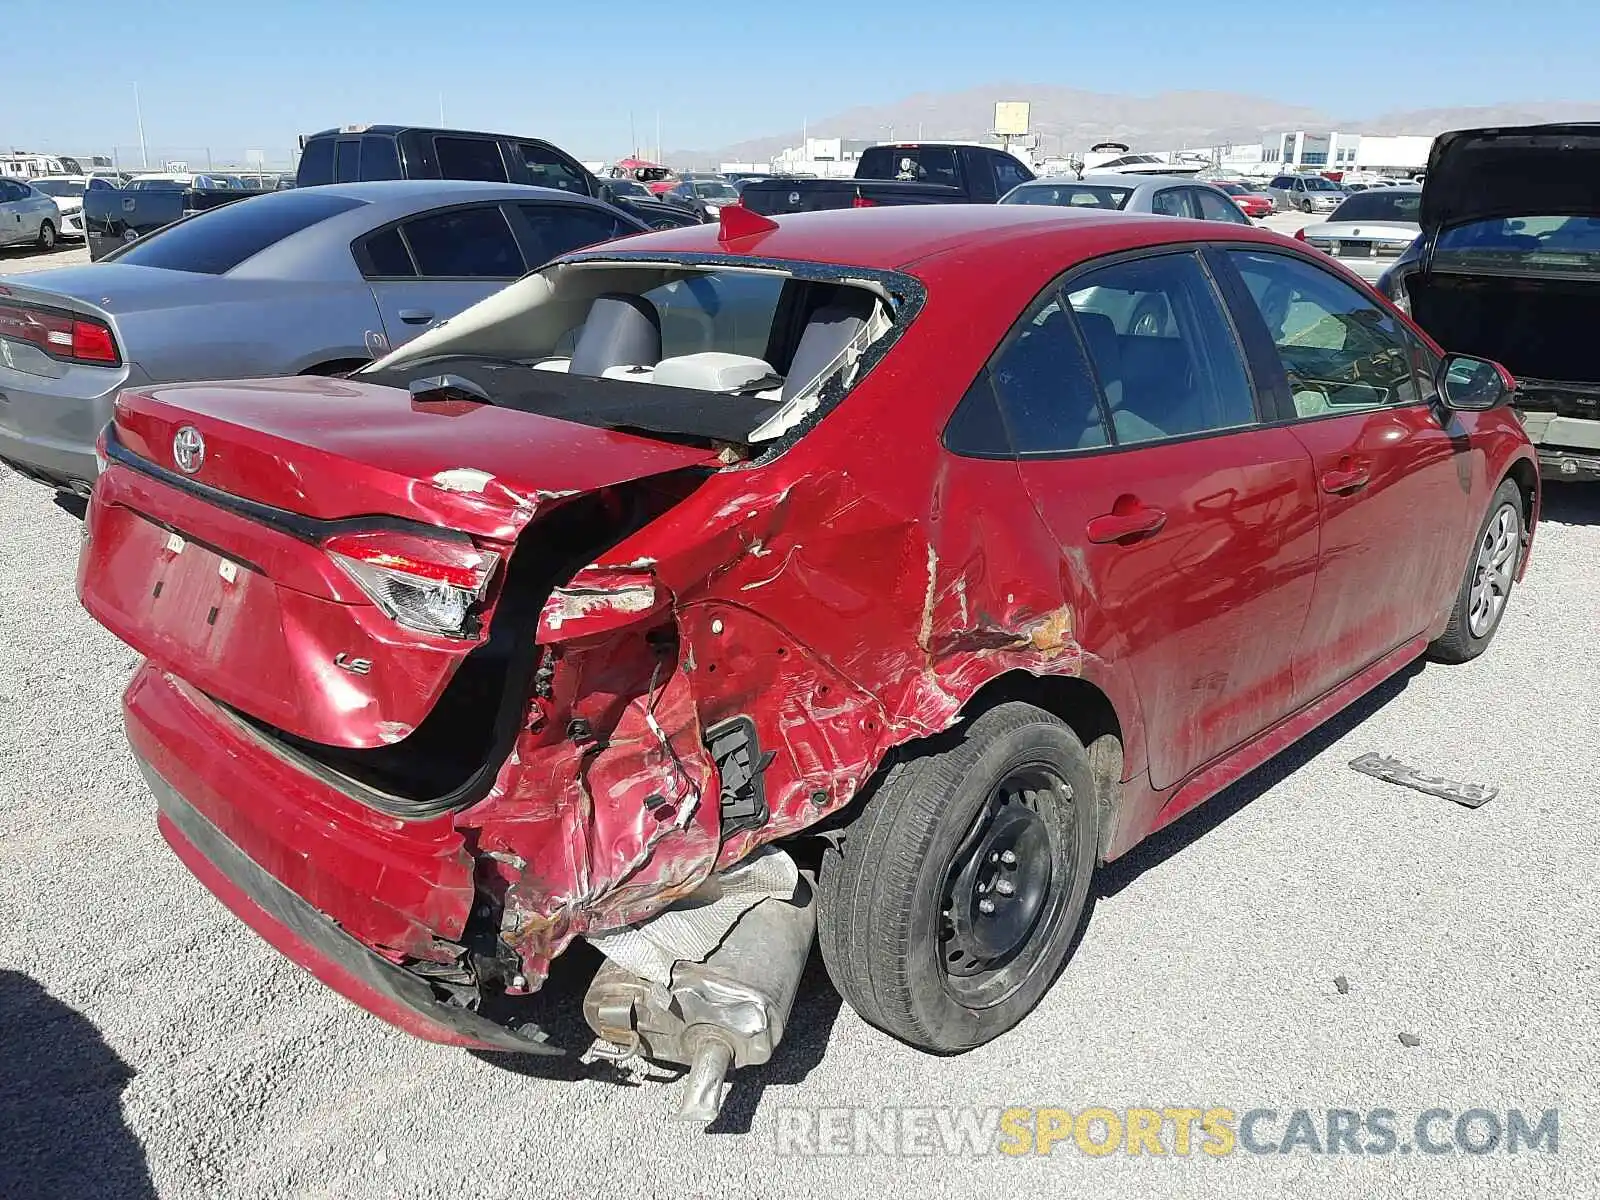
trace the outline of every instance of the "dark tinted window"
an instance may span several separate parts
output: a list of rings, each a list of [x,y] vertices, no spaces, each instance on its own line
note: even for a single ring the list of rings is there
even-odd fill
[[[416,270],[408,250],[397,227],[373,235],[366,240],[363,247],[364,254],[363,273],[371,277],[405,278],[416,276]]]
[[[1239,224],[1249,224],[1248,220],[1240,210],[1235,202],[1225,196],[1211,190],[1197,188],[1192,191],[1198,203],[1202,219]]]
[[[1170,254],[1108,266],[1079,278],[1069,297],[1107,403],[1118,443],[1134,443],[1247,425],[1255,420],[1253,395],[1238,344],[1208,276],[1192,254]]]
[[[1009,155],[1004,155],[994,159],[994,171],[998,194],[1002,194],[1023,183],[1030,181],[1031,175],[1022,168],[1021,164]]]
[[[26,195],[25,190],[18,184],[5,180],[0,180],[0,201],[10,202],[23,199]]]
[[[1124,207],[1132,193],[1132,189],[1079,183],[1051,183],[1033,183],[1019,188],[1005,198],[1004,203],[1012,204],[1052,205],[1119,210]]]
[[[396,141],[392,138],[379,135],[372,135],[362,138],[361,169],[360,179],[365,180],[386,180],[403,178]]]
[[[1057,452],[1105,445],[1107,441],[1093,377],[1088,370],[1070,317],[1058,299],[1052,299],[1023,320],[986,373],[1012,446],[1020,454]],[[1003,440],[1003,435],[992,437],[981,434],[978,412],[959,414],[970,430],[953,429],[952,433],[970,434],[974,440],[968,448],[975,452],[990,452],[984,444]],[[970,403],[980,409],[989,402],[979,386],[963,402],[962,409]],[[951,449],[962,448],[952,441]]]
[[[1412,358],[1417,348],[1390,313],[1341,279],[1296,257],[1253,251],[1230,251],[1230,257],[1239,271],[1266,324],[1287,376],[1297,415],[1307,417],[1414,402],[1419,398],[1412,374]]]
[[[947,449],[954,453],[983,457],[1010,457],[1012,450],[1000,413],[991,375],[986,368],[979,375],[963,397],[947,424],[943,440]]]
[[[297,186],[304,187],[325,185],[333,182],[334,137],[312,138],[303,149],[296,175]]]
[[[588,195],[589,187],[587,180],[572,166],[548,149],[537,145],[523,143],[517,146],[529,175],[529,184],[550,187]]]
[[[277,242],[336,215],[359,206],[364,202],[342,196],[293,190],[239,200],[149,234],[114,255],[120,263],[207,274],[223,274]]]
[[[492,140],[473,138],[435,137],[434,145],[441,178],[498,182],[507,182],[508,178],[504,162],[498,144]]]
[[[959,173],[954,151],[946,148],[911,147],[871,147],[863,152],[858,165],[858,177],[907,180],[955,186],[959,184]]]
[[[334,181],[340,183],[357,181],[361,178],[360,167],[361,144],[359,139],[347,138],[338,141],[335,151]]]
[[[1399,190],[1392,188],[1373,188],[1350,195],[1329,217],[1329,221],[1368,221],[1395,222],[1416,224],[1420,222],[1420,192]]]
[[[574,204],[525,204],[519,206],[528,223],[528,235],[531,243],[530,260],[537,267],[572,250],[602,242],[637,230],[611,213]]]
[[[522,257],[503,214],[496,205],[432,213],[407,221],[402,226],[418,270],[424,277],[518,278],[525,270]]]

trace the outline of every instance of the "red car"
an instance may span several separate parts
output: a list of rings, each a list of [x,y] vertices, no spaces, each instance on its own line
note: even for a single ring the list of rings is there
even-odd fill
[[[542,1052],[540,982],[576,937],[606,953],[583,1005],[591,1026],[622,1049],[693,1064],[689,1111],[714,1111],[722,1072],[773,1052],[817,924],[830,976],[864,1019],[921,1049],[963,1051],[1010,1029],[1038,1002],[1068,954],[1095,870],[1245,774],[1418,657],[1464,662],[1489,645],[1531,543],[1539,499],[1537,468],[1495,363],[1442,354],[1393,307],[1325,257],[1264,229],[1022,206],[951,205],[811,213],[777,222],[730,207],[719,225],[652,234],[566,256],[351,377],[203,383],[124,391],[103,440],[78,581],[84,606],[148,659],[125,694],[126,731],[159,802],[162,834],[201,881],[275,946],[354,1001],[418,1036],[461,1045]]]
[[[1214,181],[1214,185],[1229,195],[1244,214],[1253,219],[1263,218],[1272,214],[1275,210],[1275,203],[1269,195],[1253,191],[1241,183],[1232,181]]]

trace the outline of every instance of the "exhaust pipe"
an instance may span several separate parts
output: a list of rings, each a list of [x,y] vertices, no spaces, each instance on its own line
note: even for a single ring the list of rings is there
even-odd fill
[[[591,983],[583,1003],[585,1019],[615,1057],[642,1056],[690,1067],[678,1116],[702,1124],[713,1121],[722,1107],[723,1085],[729,1069],[766,1063],[780,1043],[816,932],[815,896],[807,879],[801,875],[791,899],[767,897],[742,914],[714,951],[702,961],[676,961],[666,984],[644,979],[608,958]]]

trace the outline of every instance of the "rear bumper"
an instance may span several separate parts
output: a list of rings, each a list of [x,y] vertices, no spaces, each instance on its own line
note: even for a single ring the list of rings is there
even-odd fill
[[[1600,480],[1600,419],[1565,416],[1546,411],[1518,409],[1518,415],[1537,454],[1542,475],[1548,479],[1580,481]]]
[[[159,830],[182,862],[225,906],[275,948],[350,1001],[409,1034],[433,1042],[480,1049],[556,1055],[563,1052],[534,1037],[523,1036],[466,1009],[440,1001],[424,981],[369,950],[259,866],[182,798],[172,786],[141,759],[139,764],[159,804]]]
[[[63,365],[58,376],[37,375],[0,365],[0,458],[18,466],[24,474],[59,487],[82,485],[75,489],[86,492],[97,477],[95,443],[101,430],[111,420],[117,394],[131,382],[132,368],[117,369]]]
[[[1536,448],[1541,474],[1545,479],[1581,482],[1600,482],[1600,452],[1567,450],[1562,448],[1541,446]]]

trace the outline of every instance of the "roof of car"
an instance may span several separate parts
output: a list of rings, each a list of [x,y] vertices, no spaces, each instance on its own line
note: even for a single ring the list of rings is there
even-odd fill
[[[882,270],[904,270],[945,251],[981,252],[1064,262],[1146,244],[1222,239],[1275,241],[1278,235],[1244,226],[1151,215],[1030,205],[950,204],[845,209],[786,215],[776,219],[776,230],[719,242],[720,224],[713,223],[637,236],[619,244],[618,250],[632,253],[707,254],[745,258],[785,259]],[[597,247],[592,253],[604,256],[607,247]]]
[[[464,180],[390,180],[353,183],[332,184],[294,190],[301,193],[315,192],[346,197],[367,204],[406,210],[419,206],[498,199],[523,199],[596,205],[601,202],[582,194],[528,185]]]

